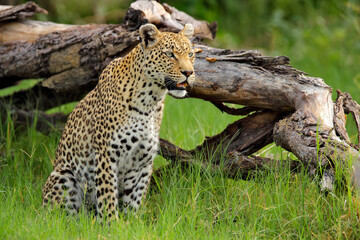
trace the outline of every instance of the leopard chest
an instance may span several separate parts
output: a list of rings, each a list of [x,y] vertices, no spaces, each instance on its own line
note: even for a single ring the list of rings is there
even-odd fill
[[[140,169],[149,165],[157,151],[158,141],[158,136],[159,134],[156,125],[156,121],[154,117],[150,116],[144,117],[132,116],[126,125],[120,127],[113,132],[113,136],[110,142],[110,161],[116,164],[118,175],[122,175],[128,171]]]

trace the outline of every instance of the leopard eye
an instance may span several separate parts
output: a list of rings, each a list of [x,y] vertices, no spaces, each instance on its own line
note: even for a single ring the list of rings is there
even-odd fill
[[[192,52],[190,52],[189,55],[190,58],[194,56],[194,53]]]
[[[171,58],[175,58],[175,57],[174,53],[170,51],[166,51],[165,54],[167,57]]]

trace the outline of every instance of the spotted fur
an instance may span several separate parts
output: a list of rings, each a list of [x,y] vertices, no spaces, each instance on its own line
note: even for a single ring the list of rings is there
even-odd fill
[[[125,213],[130,209],[138,210],[146,193],[152,172],[154,158],[157,153],[159,134],[164,105],[164,98],[166,93],[182,99],[186,94],[186,84],[194,80],[193,65],[195,57],[189,39],[193,33],[193,27],[188,23],[180,33],[160,33],[153,24],[146,24],[139,29],[141,43],[122,59],[115,59],[107,66],[101,75],[97,86],[82,100],[78,104],[69,117],[56,151],[54,168],[47,181],[43,190],[43,205],[49,203],[63,207],[70,213],[77,213],[82,206],[95,209],[99,218],[103,218],[105,213],[108,218],[117,218],[119,206],[123,208]]]

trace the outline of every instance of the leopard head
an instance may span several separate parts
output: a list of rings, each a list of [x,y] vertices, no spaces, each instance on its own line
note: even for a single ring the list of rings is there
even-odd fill
[[[141,27],[139,31],[141,39],[141,47],[144,53],[144,68],[146,77],[150,79],[160,86],[166,88],[173,97],[182,98],[186,96],[187,92],[186,90],[187,86],[193,82],[195,78],[194,69],[195,54],[190,40],[194,32],[193,26],[190,24],[186,24],[180,33],[161,32],[152,24],[146,24]]]

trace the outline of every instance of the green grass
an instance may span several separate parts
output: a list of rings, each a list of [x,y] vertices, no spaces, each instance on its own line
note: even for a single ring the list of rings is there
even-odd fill
[[[60,211],[49,211],[41,207],[41,188],[52,169],[51,161],[61,132],[54,132],[47,136],[37,132],[32,125],[25,131],[17,132],[13,127],[12,120],[8,119],[0,128],[0,183],[0,239],[236,239],[279,239],[296,238],[307,239],[311,238],[322,239],[355,239],[360,237],[359,228],[359,197],[351,191],[338,191],[334,194],[325,195],[320,193],[316,181],[303,172],[294,174],[288,169],[270,169],[256,173],[254,178],[247,181],[226,179],[221,172],[215,173],[195,166],[185,170],[178,166],[170,169],[166,166],[162,179],[156,178],[140,211],[136,216],[120,216],[119,220],[110,225],[98,223],[93,216],[84,212],[72,218]],[[233,118],[222,114],[210,104],[204,101],[191,99],[177,100],[167,97],[161,136],[187,149],[192,148],[201,142],[205,135],[215,134],[223,129]],[[263,154],[270,154],[280,161],[288,154],[274,146]]]
[[[29,79],[21,81],[20,81],[15,85],[4,89],[0,89],[0,97],[4,97],[12,94],[15,92],[26,89],[33,87],[36,84],[42,80],[43,79]]]

